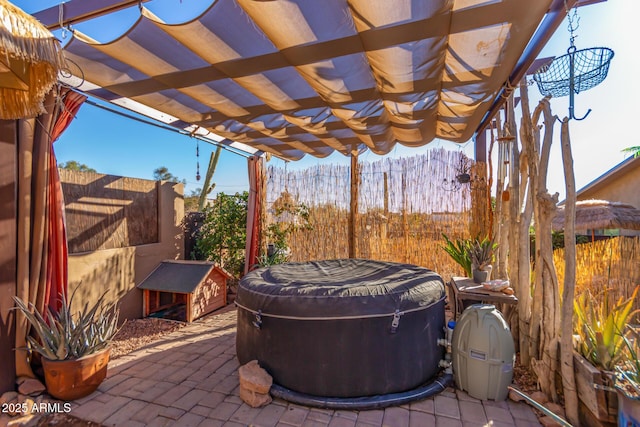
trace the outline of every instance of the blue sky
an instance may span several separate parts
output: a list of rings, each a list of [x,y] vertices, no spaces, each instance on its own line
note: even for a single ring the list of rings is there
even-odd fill
[[[575,42],[578,49],[600,46],[612,48],[615,52],[607,79],[600,85],[576,96],[576,115],[580,117],[591,107],[592,112],[585,121],[571,121],[570,127],[577,187],[582,187],[623,160],[628,156],[621,152],[623,148],[640,144],[635,126],[639,119],[640,86],[635,81],[640,68],[640,59],[636,44],[640,37],[637,19],[640,14],[640,2],[636,0],[611,0],[579,9],[580,24]],[[155,168],[165,165],[174,175],[187,180],[185,195],[202,185],[196,179],[196,140],[122,117],[86,104],[80,110],[77,117],[54,146],[59,162],[74,160],[84,163],[102,173],[151,179]],[[231,193],[248,189],[245,158],[223,150],[214,179],[216,190]],[[146,5],[168,22],[176,22],[189,18],[210,3],[206,0],[153,0]],[[115,25],[112,16],[107,26],[104,21],[76,25],[79,30],[101,41],[109,41],[123,32],[137,17],[137,9],[119,12]],[[564,198],[564,185],[559,137],[554,140],[549,171],[549,189]],[[412,149],[398,146],[390,155],[403,156],[417,154],[436,147],[445,147],[453,150],[462,149],[473,155],[473,143],[457,144],[444,141],[435,141],[422,148]],[[562,56],[570,44],[566,23],[561,26],[540,56]],[[307,156],[301,161],[289,163],[290,170],[328,162],[348,162],[348,158],[337,153],[325,159],[318,159]],[[52,0],[14,0],[15,4],[29,13],[59,3]],[[213,146],[200,142],[200,172],[204,176]],[[561,118],[567,115],[568,97],[551,100],[553,112]],[[532,110],[540,96],[536,87],[531,85]],[[360,158],[365,161],[375,161],[381,157],[367,151]],[[272,163],[281,166],[285,163],[275,159]],[[62,37],[59,31],[55,35]]]

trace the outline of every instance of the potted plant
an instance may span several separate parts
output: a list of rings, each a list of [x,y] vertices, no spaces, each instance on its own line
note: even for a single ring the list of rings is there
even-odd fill
[[[476,283],[482,283],[490,280],[495,251],[497,247],[497,243],[487,237],[481,240],[477,238],[472,241],[468,247],[468,256],[471,262],[471,276]]]
[[[103,303],[104,293],[92,307],[86,304],[80,312],[73,314],[71,309],[73,296],[68,300],[63,293],[61,297],[62,307],[55,313],[48,306],[43,313],[38,312],[32,303],[26,303],[14,296],[16,308],[22,312],[32,327],[36,337],[27,336],[27,351],[34,351],[41,356],[47,390],[50,395],[62,400],[74,400],[88,395],[95,391],[106,376],[109,357],[109,345],[117,330],[119,311],[115,304]]]
[[[628,350],[628,357],[620,365],[616,366],[616,376],[615,385],[618,401],[618,426],[636,425],[640,425],[640,361],[638,358],[640,351],[640,332],[630,329],[627,335],[622,336]]]
[[[640,287],[636,287],[631,297],[626,300],[619,299],[615,304],[609,304],[607,291],[599,301],[587,289],[574,300],[574,332],[576,336],[576,353],[574,353],[574,367],[576,378],[576,385],[580,402],[589,411],[581,411],[582,416],[594,418],[602,424],[615,424],[618,410],[618,402],[614,387],[616,366],[621,364],[627,356],[626,341],[626,325],[635,313],[632,308]]]

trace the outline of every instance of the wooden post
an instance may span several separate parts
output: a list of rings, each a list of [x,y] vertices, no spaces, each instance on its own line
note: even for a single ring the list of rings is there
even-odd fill
[[[383,187],[384,195],[384,215],[388,217],[389,211],[389,201],[388,180],[388,173],[384,171],[383,175],[384,183],[383,181],[384,189]]]
[[[406,171],[403,167],[402,178],[402,184],[401,188],[402,194],[402,213],[403,237],[403,241],[404,249],[403,247],[404,262],[407,263],[409,262],[409,231],[407,211],[407,205],[406,182]]]
[[[575,286],[576,270],[575,214],[576,195],[575,180],[568,123],[569,119],[565,118],[562,123],[561,130],[561,138],[562,156],[566,187],[564,240],[565,248],[565,273],[563,291],[561,321],[561,371],[563,388],[567,410],[566,414],[569,421],[576,426],[579,421],[578,416],[578,402],[575,381],[573,362],[573,346],[572,342],[573,326],[573,306]]]
[[[478,163],[486,163],[487,161],[486,133],[488,130],[484,129],[477,134],[476,133],[475,144],[475,161]]]
[[[358,152],[356,147],[351,152],[350,184],[350,213],[348,227],[348,246],[349,258],[357,258],[356,237],[358,206],[359,180]]]

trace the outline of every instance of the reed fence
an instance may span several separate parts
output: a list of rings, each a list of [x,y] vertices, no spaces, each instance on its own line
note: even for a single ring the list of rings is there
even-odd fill
[[[605,290],[608,294],[608,299],[611,305],[620,298],[627,299],[631,296],[635,287],[640,284],[640,237],[616,237],[577,245],[576,262],[576,296],[588,289],[599,302],[603,301]],[[554,250],[554,263],[557,271],[559,282],[561,287],[564,279],[564,249]],[[640,300],[635,300],[633,309],[640,309]],[[640,324],[640,318],[636,317],[635,322]]]
[[[441,248],[443,232],[451,238],[468,238],[471,218],[471,191],[469,183],[453,190],[442,184],[453,179],[460,173],[459,166],[466,157],[462,152],[434,149],[425,154],[407,158],[386,158],[379,161],[360,163],[358,209],[356,221],[355,244],[357,257],[408,263],[424,266],[439,272],[445,279],[464,273]],[[348,231],[350,196],[350,178],[349,165],[317,165],[299,172],[271,166],[267,169],[266,202],[266,225],[278,220],[273,213],[273,206],[278,198],[291,197],[298,203],[304,203],[309,209],[310,229],[297,229],[290,238],[291,261],[302,261],[348,257]]]
[[[153,181],[93,173],[59,169],[65,205],[66,223],[69,253],[75,253],[140,245],[158,242],[158,183]]]

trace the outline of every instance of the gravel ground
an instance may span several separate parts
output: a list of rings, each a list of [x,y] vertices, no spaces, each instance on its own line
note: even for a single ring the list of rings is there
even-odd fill
[[[129,320],[124,323],[112,342],[110,357],[112,360],[127,354],[148,344],[158,339],[163,336],[187,325],[186,323],[176,321],[154,318],[146,318],[142,319]]]

